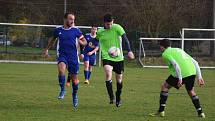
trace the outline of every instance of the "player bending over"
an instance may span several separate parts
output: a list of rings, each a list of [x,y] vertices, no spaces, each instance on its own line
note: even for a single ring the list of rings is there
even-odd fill
[[[195,107],[199,117],[205,118],[205,114],[203,113],[199,98],[196,93],[195,94],[194,87],[195,78],[197,75],[198,83],[201,87],[202,86],[204,85],[204,81],[201,74],[200,68],[197,61],[195,60],[183,50],[178,48],[171,48],[170,45],[170,41],[167,39],[165,39],[160,42],[160,46],[162,53],[163,51],[162,56],[164,60],[167,64],[169,68],[171,74],[161,87],[160,100],[160,106],[158,112],[154,114],[151,115],[154,116],[161,116],[161,117],[165,116],[164,110],[166,105],[166,102],[168,97],[168,93],[171,88],[171,87],[175,87],[177,89],[184,85]]]
[[[87,44],[86,40],[83,35],[81,31],[77,28],[75,26],[75,22],[74,24],[75,19],[75,15],[73,13],[69,12],[64,14],[64,25],[61,27],[55,29],[53,37],[51,37],[49,42],[47,46],[44,51],[44,56],[47,57],[48,55],[48,50],[52,47],[55,42],[55,41],[58,37],[59,42],[58,40],[59,47],[58,45],[58,54],[57,52],[58,58],[58,76],[60,88],[61,89],[59,94],[58,99],[63,99],[65,94],[65,72],[66,68],[69,72],[72,80],[72,86],[73,90],[72,94],[73,100],[73,106],[76,108],[78,105],[78,98],[77,94],[79,81],[77,77],[77,76],[79,69],[79,65],[78,52],[77,48],[78,44],[85,45]]]
[[[116,98],[116,105],[117,107],[121,106],[121,98],[120,98],[122,90],[122,74],[124,70],[124,60],[122,46],[122,42],[125,42],[126,47],[127,45],[128,57],[130,59],[134,59],[134,55],[130,48],[130,45],[128,39],[124,30],[119,24],[113,24],[114,20],[111,14],[106,14],[104,17],[104,28],[102,28],[98,30],[96,38],[99,42],[100,48],[101,50],[103,63],[104,69],[106,76],[106,85],[107,91],[109,95],[110,100],[110,104],[113,104],[115,100],[112,87],[112,71],[114,71],[116,76],[117,85]]]
[[[82,55],[81,53],[81,58],[84,58],[84,70],[85,82],[83,83],[88,84],[90,79],[93,66],[95,66],[96,62],[96,52],[97,52],[99,48],[99,44],[97,40],[95,39],[97,31],[97,27],[96,26],[92,26],[91,31],[91,33],[87,33],[85,36],[85,38],[87,41],[87,45],[85,47],[81,47]],[[68,76],[67,80],[67,84],[65,85],[70,86],[70,78],[72,77]]]

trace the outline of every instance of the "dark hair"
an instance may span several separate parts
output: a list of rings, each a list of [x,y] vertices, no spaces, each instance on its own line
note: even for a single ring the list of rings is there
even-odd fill
[[[104,22],[110,22],[114,20],[113,16],[111,15],[113,14],[107,13],[109,14],[105,14],[104,17]]]
[[[171,46],[171,43],[169,39],[164,39],[160,41],[160,46],[164,46],[162,47],[167,48]]]
[[[94,27],[98,28],[99,27],[94,24],[91,24],[92,29]]]
[[[64,14],[64,18],[65,20],[68,16],[69,15],[71,14],[75,16],[74,12],[67,12]]]

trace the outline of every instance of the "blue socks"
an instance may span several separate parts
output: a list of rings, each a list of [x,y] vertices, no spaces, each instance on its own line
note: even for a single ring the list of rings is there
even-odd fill
[[[84,70],[85,81],[87,78],[88,80],[88,71]]]
[[[91,71],[88,71],[84,70],[84,75],[86,80],[89,80],[91,75]]]
[[[61,91],[65,91],[65,82],[66,78],[65,80],[65,75],[60,75],[58,76],[59,82],[59,86],[60,84]]]
[[[77,94],[79,86],[79,84],[75,84],[73,81],[72,85],[73,93],[72,92],[73,95]]]
[[[89,80],[91,75],[91,71],[88,71],[88,80]]]

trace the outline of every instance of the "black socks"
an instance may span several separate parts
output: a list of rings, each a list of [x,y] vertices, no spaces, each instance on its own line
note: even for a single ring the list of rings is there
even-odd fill
[[[112,80],[108,80],[110,81],[106,81],[106,86],[107,90],[110,100],[114,100],[114,96],[112,86]]]
[[[202,109],[200,105],[200,102],[198,96],[193,96],[192,98],[192,102],[194,105],[199,115],[202,113]]]
[[[118,83],[120,82],[117,82],[117,86],[116,97],[116,102],[119,102],[121,99],[120,98],[122,91],[122,86],[123,88],[122,82]]]
[[[160,112],[164,111],[166,104],[166,103],[168,96],[168,92],[161,91],[160,96],[160,106],[158,112]]]

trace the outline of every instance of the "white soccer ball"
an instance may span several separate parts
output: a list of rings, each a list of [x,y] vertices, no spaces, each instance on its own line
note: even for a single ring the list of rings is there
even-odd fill
[[[120,55],[120,49],[116,47],[113,47],[109,48],[108,52],[111,57],[116,57]]]

